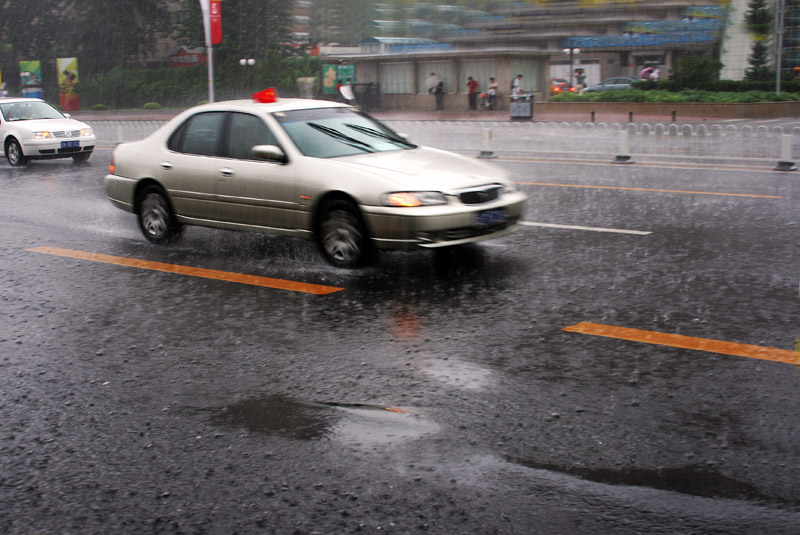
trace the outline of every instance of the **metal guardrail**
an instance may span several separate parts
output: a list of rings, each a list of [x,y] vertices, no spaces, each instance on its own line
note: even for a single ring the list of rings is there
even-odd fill
[[[746,160],[757,162],[767,162],[791,160],[791,155],[800,149],[800,127],[702,124],[544,122],[474,121],[384,121],[392,128],[407,135],[415,143],[467,154],[486,151],[485,130],[490,129],[491,151],[507,156],[558,156],[575,159],[611,159],[620,152],[620,132],[628,132],[628,150],[639,157],[645,156],[665,158],[693,158],[739,162]],[[113,144],[144,139],[167,121],[90,121],[99,143]]]
[[[800,127],[791,128],[744,125],[635,123],[529,122],[514,122],[397,121],[388,123],[396,130],[408,134],[415,143],[466,153],[486,151],[483,130],[491,129],[491,145],[490,150],[504,156],[559,155],[574,159],[604,159],[620,154],[621,131],[628,132],[628,149],[631,154],[657,159],[672,158],[706,160],[719,163],[740,163],[746,160],[758,165],[789,159],[800,147]],[[788,153],[784,147],[788,138]]]

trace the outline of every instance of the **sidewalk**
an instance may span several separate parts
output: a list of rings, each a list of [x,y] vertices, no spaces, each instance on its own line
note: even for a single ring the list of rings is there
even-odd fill
[[[576,122],[587,123],[592,122],[591,113],[537,112],[534,107],[534,117],[530,119],[511,119],[508,110],[492,111],[476,111],[472,110],[452,111],[396,110],[388,111],[376,110],[369,113],[382,121],[475,121],[498,122]],[[137,110],[79,111],[69,113],[73,118],[84,121],[167,121],[182,111],[181,109],[165,109],[163,110]],[[596,113],[593,121],[599,123],[629,123],[631,116],[627,113]],[[668,115],[654,115],[634,114],[632,123],[670,123],[673,119]],[[700,122],[716,119],[700,117],[677,117],[676,122]]]

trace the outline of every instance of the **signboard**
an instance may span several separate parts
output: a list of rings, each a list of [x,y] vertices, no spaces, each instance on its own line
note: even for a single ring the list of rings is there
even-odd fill
[[[38,98],[43,98],[41,70],[41,62],[38,60],[20,61],[20,80],[21,92],[23,97]]]
[[[329,95],[335,95],[337,85],[347,83],[348,80],[354,83],[355,79],[355,65],[342,65],[328,64],[322,66],[323,94]]]
[[[79,81],[78,76],[78,65],[77,58],[57,58],[58,79],[60,102],[61,107],[65,111],[76,111],[80,110],[80,96],[78,92],[77,85]]]
[[[210,0],[210,20],[211,42],[213,44],[220,44],[222,40],[221,4],[219,0]]]
[[[173,68],[190,67],[207,63],[207,57],[202,48],[189,49],[185,47],[180,47],[177,51],[168,56],[168,67]]]

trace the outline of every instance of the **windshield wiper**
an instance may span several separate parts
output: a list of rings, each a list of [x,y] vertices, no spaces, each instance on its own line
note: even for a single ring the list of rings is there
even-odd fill
[[[306,124],[311,127],[344,143],[360,149],[366,152],[375,152],[375,149],[367,143],[347,135],[335,129],[312,122],[307,122]]]
[[[370,127],[349,123],[345,123],[346,126],[361,133],[411,148],[416,148],[416,145],[405,140],[399,137],[393,136],[389,134]]]

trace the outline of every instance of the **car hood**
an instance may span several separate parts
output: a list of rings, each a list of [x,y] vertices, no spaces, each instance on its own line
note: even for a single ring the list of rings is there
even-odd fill
[[[382,177],[399,189],[418,191],[430,190],[445,191],[495,182],[510,183],[509,176],[505,170],[471,157],[467,157],[436,149],[423,147],[413,149],[364,154],[345,157],[329,160],[341,166],[349,167],[355,172],[359,171]]]
[[[40,119],[21,121],[17,121],[10,123],[19,127],[23,127],[28,130],[33,131],[54,131],[77,130],[83,128],[89,128],[88,125],[73,119],[63,118],[65,119]]]

